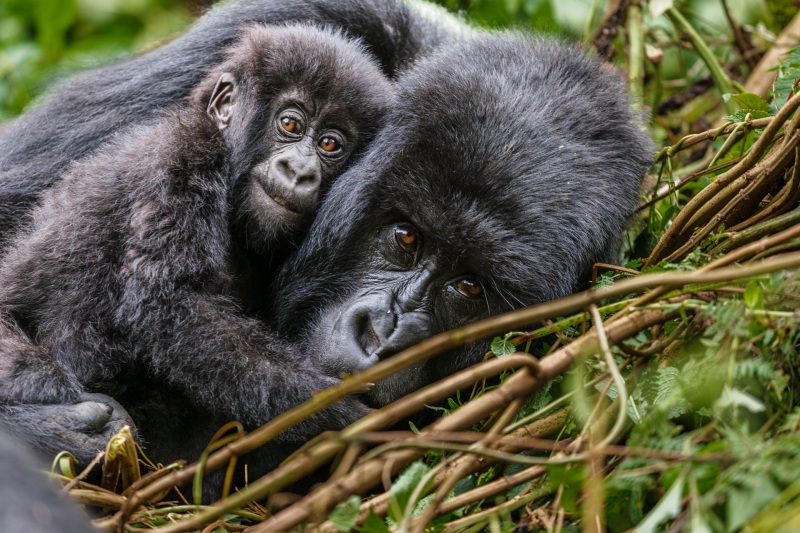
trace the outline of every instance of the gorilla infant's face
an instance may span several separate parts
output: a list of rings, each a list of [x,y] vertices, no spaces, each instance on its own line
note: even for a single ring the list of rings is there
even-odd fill
[[[253,162],[242,166],[246,177],[240,186],[244,189],[239,207],[241,216],[250,222],[247,226],[251,237],[257,241],[271,242],[279,238],[292,235],[306,229],[318,207],[321,196],[333,178],[341,172],[359,137],[358,128],[345,109],[333,102],[317,99],[297,88],[285,89],[275,97],[266,122],[242,105],[233,76],[226,72],[220,77],[208,107],[208,113],[216,122],[234,153],[241,153],[239,146],[248,144],[241,137],[241,129],[261,140],[250,146],[250,151],[239,156],[242,160]],[[243,123],[241,127],[227,128],[234,118]]]
[[[284,221],[287,225],[300,227],[311,219],[317,209],[321,195],[334,176],[340,173],[358,140],[358,126],[334,102],[318,101],[298,89],[279,94],[273,107],[271,123],[267,125],[263,150],[264,158],[256,162],[249,173],[248,182],[250,204],[248,211],[260,217]]]
[[[349,40],[337,31],[309,27],[253,26],[239,44],[228,50],[228,59],[213,71],[194,92],[193,99],[205,107],[227,144],[231,184],[229,201],[238,238],[254,252],[274,252],[275,243],[286,244],[296,240],[307,230],[327,189],[379,129],[393,100],[393,88],[374,59],[358,41]]]

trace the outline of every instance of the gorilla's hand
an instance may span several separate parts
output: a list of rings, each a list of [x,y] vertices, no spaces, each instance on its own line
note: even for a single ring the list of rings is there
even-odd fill
[[[124,407],[111,397],[100,393],[85,393],[81,399],[83,404],[94,404],[106,408],[107,413],[110,409],[108,420],[98,430],[98,434],[107,435],[107,440],[120,431],[125,426],[129,426],[131,433],[134,438],[138,439],[137,429],[131,417]]]
[[[78,460],[80,465],[87,465],[100,451],[104,450],[109,439],[126,425],[130,426],[132,432],[136,437],[136,430],[130,417],[123,407],[107,395],[99,394],[85,394],[80,402],[73,404],[41,404],[7,405],[0,406],[0,426],[19,440],[28,444],[41,455],[50,459],[61,451],[70,451]]]

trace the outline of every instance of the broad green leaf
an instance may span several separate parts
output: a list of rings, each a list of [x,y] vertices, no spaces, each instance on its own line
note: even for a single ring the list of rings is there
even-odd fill
[[[727,504],[728,531],[735,531],[749,519],[757,514],[763,508],[777,497],[780,491],[771,478],[766,472],[748,477],[747,485],[733,488],[729,493]]]
[[[723,120],[727,121],[738,122],[742,122],[746,120],[749,113],[751,120],[753,120],[773,116],[773,114],[767,111],[752,109],[742,109],[730,115],[727,115]]]
[[[385,521],[375,514],[374,510],[370,509],[370,511],[362,526],[358,528],[358,532],[369,533],[390,533],[390,529],[385,522]]]
[[[731,388],[726,385],[721,396],[715,404],[715,408],[724,408],[734,406],[743,407],[753,413],[765,412],[765,407],[763,403],[751,395],[740,390]]]
[[[358,496],[354,495],[345,501],[336,506],[330,514],[329,519],[336,529],[343,532],[349,532],[355,527],[361,501]]]
[[[691,527],[690,531],[693,533],[713,533],[713,531],[709,525],[707,524],[705,519],[700,512],[692,512],[691,517]]]
[[[767,112],[769,109],[769,104],[762,98],[755,94],[747,93],[733,94],[731,98],[739,104],[743,110],[755,110]]]
[[[748,308],[753,309],[763,309],[764,305],[764,293],[758,281],[753,280],[748,283],[744,293],[744,301]]]
[[[397,479],[392,485],[390,492],[391,496],[389,508],[389,516],[396,522],[400,522],[402,518],[412,493],[430,469],[423,462],[419,461],[410,465]],[[424,496],[426,491],[423,491],[420,495]]]
[[[546,466],[552,488],[557,488],[561,487],[561,505],[567,511],[576,513],[580,508],[581,489],[585,480],[585,468],[581,465],[559,465],[555,464]]]
[[[674,0],[650,0],[649,5],[650,12],[652,17],[655,18],[661,15],[673,6]]]
[[[793,66],[782,66],[779,75],[775,80],[774,85],[774,104],[777,109],[783,106],[787,100],[789,95],[793,91],[795,83],[800,76],[800,68]]]
[[[491,344],[491,351],[496,355],[500,356],[515,353],[516,351],[516,346],[507,339],[508,338],[495,337]]]
[[[685,482],[685,473],[681,473],[679,477],[672,484],[664,496],[639,525],[633,530],[637,533],[654,533],[660,524],[671,519],[676,517],[681,511],[681,503],[683,490]]]
[[[796,46],[786,53],[786,59],[782,62],[782,66],[795,67],[800,67],[800,46]]]

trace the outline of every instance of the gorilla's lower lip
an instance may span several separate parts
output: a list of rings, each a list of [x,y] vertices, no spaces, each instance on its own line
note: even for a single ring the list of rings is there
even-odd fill
[[[267,187],[261,180],[257,180],[259,185],[267,199],[282,209],[294,215],[302,216],[301,212],[294,209],[294,206],[281,196],[275,195],[270,192]]]
[[[270,199],[272,200],[281,207],[287,211],[294,214],[302,215],[302,213],[293,208],[293,207],[288,201],[281,197],[276,195],[274,196],[267,193]]]

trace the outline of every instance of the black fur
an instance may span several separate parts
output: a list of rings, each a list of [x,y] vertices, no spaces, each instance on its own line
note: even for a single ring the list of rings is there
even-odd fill
[[[641,180],[652,160],[650,139],[627,97],[624,77],[609,65],[587,58],[582,50],[556,42],[508,33],[448,46],[420,62],[397,82],[397,103],[366,157],[335,183],[298,255],[284,267],[277,283],[276,320],[281,330],[309,347],[319,347],[318,365],[335,374],[360,370],[428,336],[503,311],[568,295],[584,282],[594,262],[615,260],[621,234],[634,208]],[[480,359],[487,346],[474,346],[411,368],[376,384],[369,397],[379,406]]]
[[[267,279],[264,254],[271,254],[296,235],[271,228],[278,214],[264,217],[265,195],[256,184],[270,174],[263,169],[280,150],[277,119],[287,96],[295,107],[306,109],[309,124],[335,123],[349,141],[348,152],[322,170],[325,183],[343,170],[347,153],[355,158],[380,125],[391,101],[391,86],[362,47],[334,32],[303,26],[250,28],[222,64],[196,89],[190,105],[152,123],[133,127],[91,156],[74,164],[61,181],[46,192],[29,225],[10,246],[0,266],[0,416],[22,438],[41,450],[68,449],[86,462],[104,445],[111,414],[102,408],[103,400],[86,392],[106,392],[120,398],[148,397],[154,389],[166,389],[225,420],[236,419],[253,428],[337,381],[305,363],[301,351],[270,334],[261,321],[242,312],[242,302],[253,298],[247,276],[254,270]],[[367,411],[357,400],[346,400],[296,431],[303,436],[337,427]],[[205,107],[224,79],[235,79],[232,119],[221,127]],[[136,403],[124,403],[136,413]],[[316,159],[313,143],[309,157]]]
[[[395,0],[234,0],[214,8],[185,34],[165,45],[116,65],[98,69],[64,81],[46,98],[0,133],[0,237],[6,238],[16,229],[45,189],[57,181],[69,163],[93,151],[113,134],[128,125],[144,122],[182,104],[191,91],[204,77],[208,69],[223,59],[224,51],[234,40],[243,25],[255,22],[269,23],[310,22],[345,31],[347,35],[361,38],[368,49],[378,60],[384,72],[391,77],[423,53],[457,34],[469,32],[467,26],[441,9],[422,2]]]

